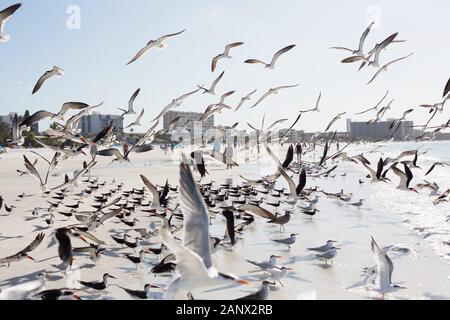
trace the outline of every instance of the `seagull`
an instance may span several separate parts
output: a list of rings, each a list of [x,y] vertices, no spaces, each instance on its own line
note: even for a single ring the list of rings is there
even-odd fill
[[[118,109],[123,112],[121,116],[129,115],[133,115],[137,113],[134,110],[134,102],[137,97],[139,94],[141,89],[139,87],[133,94],[128,103],[128,110],[123,109],[119,108]]]
[[[52,113],[45,110],[41,110],[26,118],[19,124],[19,129],[23,129],[23,128],[27,129],[31,127],[33,124],[38,122],[47,118],[52,118],[56,115]]]
[[[319,112],[319,106],[322,95],[322,93],[320,92],[318,97],[316,101],[315,107],[311,109],[308,110],[300,111],[300,113],[315,112],[315,111]]]
[[[142,109],[142,110],[134,122],[130,124],[126,127],[124,129],[132,128],[133,127],[137,126],[141,126],[141,120],[144,114],[144,109]]]
[[[295,84],[297,85],[293,85],[281,86],[269,89],[264,95],[260,97],[256,103],[252,106],[249,109],[254,108],[258,105],[265,99],[271,95],[278,94],[280,90],[286,89],[289,88],[293,88],[299,86],[299,84]]]
[[[385,99],[389,93],[389,90],[388,90],[381,100],[373,107],[368,109],[361,112],[355,113],[355,115],[359,115],[372,111],[372,110],[377,111],[378,109],[378,108]]]
[[[71,110],[83,110],[89,107],[89,105],[85,103],[79,102],[68,102],[63,104],[60,110],[55,116],[55,118],[57,118],[62,121],[64,121],[64,115]]]
[[[279,124],[283,123],[289,120],[290,119],[280,119],[276,121],[271,124],[267,129],[268,132],[271,128],[272,128]]]
[[[346,114],[346,112],[341,112],[343,113],[340,113],[331,120],[331,121],[326,128],[325,131],[326,132],[330,129],[335,122],[341,119],[342,116]]]
[[[185,29],[181,31],[176,33],[165,35],[160,37],[155,40],[150,40],[146,45],[146,46],[141,49],[127,64],[128,65],[134,62],[144,55],[146,52],[152,48],[160,48],[160,49],[164,48],[164,46],[163,42],[168,39],[175,36],[182,34],[185,30]]]
[[[206,288],[223,284],[239,283],[240,284],[248,284],[247,281],[237,279],[233,276],[221,273],[214,268],[212,264],[209,234],[209,222],[208,211],[204,202],[203,198],[198,190],[189,167],[187,158],[183,153],[183,160],[180,165],[180,185],[179,189],[181,208],[184,218],[184,237],[183,244],[178,243],[173,237],[166,224],[161,227],[160,232],[163,242],[175,255],[177,260],[176,275],[168,285],[166,289],[166,296],[173,299],[179,291],[182,291],[182,296],[195,289]]]
[[[361,207],[363,204],[364,199],[360,199],[359,201],[354,203],[350,203],[349,205],[356,207]]]
[[[384,250],[381,249],[376,242],[372,236],[371,239],[371,248],[374,255],[375,260],[377,267],[378,282],[379,290],[382,294],[383,299],[385,294],[393,288],[402,288],[402,287],[392,284],[392,275],[394,270],[394,266],[392,261]]]
[[[261,288],[256,292],[237,299],[235,300],[267,300],[269,296],[270,291],[269,287],[270,285],[274,285],[276,284],[270,281],[264,280],[261,285]]]
[[[414,53],[412,53],[408,55],[394,60],[386,64],[379,68],[379,69],[375,74],[371,80],[367,83],[367,85],[373,82],[378,75],[384,71],[387,71],[389,66],[397,62],[407,58],[413,54]]]
[[[73,255],[71,241],[70,236],[73,235],[73,230],[68,228],[63,227],[56,230],[55,233],[55,237],[57,240],[59,245],[58,248],[58,255],[62,262],[62,269],[65,271],[71,268],[73,261]]]
[[[319,246],[320,247],[307,248],[307,250],[312,251],[314,251],[322,253],[329,251],[330,249],[334,247],[335,240],[328,240],[325,245]]]
[[[199,89],[204,91],[203,94],[208,93],[214,95],[215,95],[215,89],[218,83],[222,78],[224,75],[225,71],[223,71],[214,81],[209,89],[205,88],[202,86],[198,86]]]
[[[45,236],[44,233],[39,233],[33,241],[24,249],[13,255],[4,258],[0,258],[0,265],[5,264],[9,267],[11,263],[20,261],[27,258],[34,261],[32,257],[28,255],[28,253],[34,250],[40,245],[43,240]]]
[[[163,116],[170,110],[173,108],[181,106],[181,105],[184,101],[186,99],[196,93],[201,89],[199,88],[195,90],[187,93],[177,98],[172,100],[160,113],[160,114],[156,117],[151,121],[153,122],[158,120]],[[170,123],[169,126],[170,128]]]
[[[60,155],[60,153],[56,152],[53,158],[48,167],[46,175],[44,180],[43,180],[33,164],[29,161],[27,157],[24,155],[23,156],[25,162],[25,166],[30,174],[32,176],[37,180],[39,181],[42,193],[43,194],[48,194],[50,191],[47,186],[48,178],[51,172],[51,171],[55,169],[58,163],[58,159]]]
[[[368,65],[371,66],[375,67],[379,67],[379,56],[383,49],[384,49],[390,44],[394,41],[398,34],[397,32],[388,37],[379,44],[376,45],[374,49],[370,51],[368,55],[367,60],[369,60],[372,55],[375,54],[374,60],[373,61],[369,61]],[[359,68],[361,68],[365,65],[363,65]]]
[[[40,77],[35,86],[33,89],[32,94],[35,94],[41,88],[45,81],[46,81],[52,77],[57,76],[55,77],[60,77],[64,75],[64,70],[56,66],[53,66],[53,68],[51,70],[47,71]]]
[[[270,268],[275,267],[276,265],[276,259],[278,258],[282,258],[281,256],[273,255],[271,255],[269,259],[270,260],[261,261],[257,261],[246,259],[246,261],[264,270]]]
[[[243,42],[236,42],[227,45],[224,50],[224,52],[219,54],[213,58],[211,66],[211,71],[214,72],[217,64],[220,59],[224,59],[225,58],[229,59],[233,58],[230,55],[230,50],[236,47],[238,47],[244,44]]]
[[[245,63],[254,64],[261,64],[265,65],[265,68],[272,69],[272,70],[275,69],[275,64],[279,57],[285,53],[286,53],[295,47],[297,45],[290,45],[278,51],[273,57],[270,63],[268,64],[260,60],[256,59],[249,59],[245,61]]]
[[[6,23],[11,17],[22,5],[21,3],[18,3],[8,7],[0,12],[0,42],[5,42],[9,41],[11,36],[9,35],[4,34],[4,28]]]
[[[240,109],[245,102],[251,100],[251,96],[258,91],[256,90],[258,89],[255,89],[244,97],[242,98],[241,99],[238,105],[234,111],[236,111]]]
[[[374,24],[374,22],[373,22],[369,24],[369,25],[365,30],[361,36],[359,44],[358,49],[354,50],[344,47],[331,47],[331,49],[345,50],[348,51],[352,52],[355,55],[361,56],[365,53],[363,53],[363,48],[365,40],[369,33],[371,29]]]
[[[160,196],[156,188],[150,181],[150,180],[143,175],[140,175],[141,179],[149,192],[152,194],[152,207],[157,208],[157,209],[160,208]]]
[[[270,240],[280,244],[284,244],[288,246],[288,248],[291,248],[291,244],[292,245],[295,243],[297,234],[291,234],[288,238],[280,239],[274,239]]]

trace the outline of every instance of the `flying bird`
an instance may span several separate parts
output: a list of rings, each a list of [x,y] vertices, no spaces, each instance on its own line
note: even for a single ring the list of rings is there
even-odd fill
[[[217,85],[224,75],[225,71],[223,71],[213,82],[210,88],[209,89],[205,88],[202,86],[198,86],[198,88],[204,91],[203,94],[208,93],[214,95],[215,95],[215,89]]]
[[[245,61],[245,63],[254,64],[261,64],[265,65],[265,68],[272,69],[272,70],[275,69],[275,64],[279,57],[294,48],[297,45],[290,45],[278,51],[273,57],[270,63],[267,63],[257,59],[249,59]]]
[[[251,100],[251,96],[255,93],[256,93],[257,89],[255,89],[244,97],[242,98],[241,99],[238,105],[234,111],[236,111],[240,109],[243,104],[247,101]]]
[[[47,71],[40,77],[35,86],[33,89],[32,94],[34,94],[38,91],[39,91],[43,84],[49,79],[53,77],[60,77],[64,75],[64,70],[56,66],[54,66],[51,70]]]
[[[141,124],[141,120],[144,114],[144,109],[142,109],[142,110],[134,122],[130,124],[126,127],[123,129],[133,128],[131,127],[140,126],[143,124]]]
[[[256,103],[252,106],[249,109],[254,108],[258,105],[264,100],[268,97],[272,95],[278,94],[280,90],[286,89],[289,88],[293,88],[299,86],[299,84],[295,84],[297,85],[291,85],[281,86],[269,89],[264,95],[260,97]]]
[[[236,42],[227,45],[224,50],[224,52],[219,54],[213,58],[211,66],[211,71],[214,72],[216,68],[218,61],[225,58],[229,59],[233,58],[230,55],[230,50],[236,47],[238,47],[244,44],[243,42]]]
[[[373,22],[369,24],[369,25],[365,30],[361,36],[359,43],[358,49],[355,50],[344,47],[331,47],[331,49],[345,50],[351,52],[356,55],[361,56],[364,54],[364,53],[363,49],[365,40],[367,37],[371,29],[374,24],[374,22]]]
[[[22,6],[21,2],[16,4],[12,5],[1,11],[0,12],[0,42],[6,42],[10,40],[11,36],[9,35],[4,34],[4,30],[6,22],[11,18],[11,16]]]
[[[0,258],[0,265],[5,264],[9,267],[10,264],[14,262],[18,262],[22,260],[27,258],[31,260],[35,260],[30,256],[29,257],[28,253],[34,250],[40,245],[43,240],[45,236],[44,233],[39,233],[33,241],[24,249],[13,255],[4,258]]]
[[[152,48],[160,48],[160,49],[164,48],[164,41],[165,41],[170,38],[181,34],[185,31],[185,29],[181,31],[176,33],[165,35],[160,37],[155,40],[150,40],[146,45],[146,46],[141,49],[127,64],[128,65],[134,62],[140,58]]]
[[[187,158],[183,155],[183,160],[180,165],[180,185],[179,189],[181,208],[184,218],[184,238],[182,244],[178,243],[173,237],[167,226],[164,223],[160,230],[163,242],[175,255],[177,260],[176,275],[168,285],[166,289],[166,296],[170,298],[174,298],[180,290],[184,297],[189,292],[195,289],[234,283],[247,285],[248,281],[240,280],[233,276],[218,272],[213,266],[212,263],[209,233],[209,220],[208,211],[202,196],[197,187],[189,167]]]
[[[331,128],[336,121],[340,120],[342,116],[346,114],[346,112],[341,112],[343,113],[340,113],[331,120],[331,121],[326,128],[325,131],[326,132]]]
[[[367,85],[373,82],[378,75],[384,71],[388,71],[388,67],[393,64],[400,61],[405,59],[412,55],[414,53],[412,53],[408,55],[394,60],[386,64],[379,68],[379,69],[375,74],[371,80],[367,83]]]
[[[137,97],[139,94],[141,89],[139,87],[133,94],[128,103],[128,110],[123,109],[119,108],[118,109],[123,112],[121,116],[129,115],[133,115],[137,113],[134,110],[134,102]]]

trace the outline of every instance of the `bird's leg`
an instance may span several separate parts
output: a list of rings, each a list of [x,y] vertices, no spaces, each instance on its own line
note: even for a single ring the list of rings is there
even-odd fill
[[[279,280],[280,285],[283,287],[284,287],[283,283]]]

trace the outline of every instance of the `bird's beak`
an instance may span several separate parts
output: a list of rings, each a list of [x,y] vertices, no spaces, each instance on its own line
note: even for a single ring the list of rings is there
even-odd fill
[[[252,284],[248,281],[244,280],[238,280],[240,279],[236,280],[239,284],[248,285]]]
[[[275,256],[273,256],[280,259],[284,257],[282,256],[277,256],[279,255]]]
[[[342,249],[337,247],[334,249],[338,250]]]
[[[86,154],[83,150],[79,151],[84,155],[86,156]]]
[[[73,300],[82,300],[78,295],[74,294],[72,296]]]
[[[117,278],[111,275],[108,275],[109,278],[117,279]]]
[[[150,284],[150,287],[153,288],[158,288],[158,289],[162,287],[156,285]]]
[[[293,271],[293,268],[287,268],[288,271]]]
[[[27,258],[33,261],[36,261],[34,258],[28,255],[27,254]]]

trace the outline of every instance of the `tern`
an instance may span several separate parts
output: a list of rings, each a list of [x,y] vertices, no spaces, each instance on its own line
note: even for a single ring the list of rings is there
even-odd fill
[[[275,68],[275,64],[280,56],[286,53],[295,47],[297,45],[290,45],[286,47],[285,47],[274,54],[274,55],[270,63],[267,63],[257,59],[249,59],[245,61],[245,63],[254,64],[261,64],[265,65],[265,68],[274,70]]]
[[[126,64],[129,65],[134,62],[140,58],[152,48],[160,48],[160,49],[164,48],[164,46],[163,42],[172,37],[182,34],[185,30],[185,29],[179,32],[165,35],[160,37],[155,40],[150,40],[145,46]]]
[[[270,240],[280,244],[284,244],[288,246],[288,248],[291,248],[291,244],[292,245],[295,243],[297,234],[291,234],[288,238],[280,239],[274,239]]]
[[[227,59],[231,59],[232,58],[230,55],[230,50],[236,47],[242,46],[245,43],[241,42],[235,42],[230,44],[229,44],[225,47],[224,52],[219,54],[213,58],[211,65],[211,71],[214,72],[216,68],[218,61],[225,58]]]
[[[328,240],[326,244],[318,247],[307,248],[307,250],[322,253],[329,251],[330,249],[334,247],[334,243],[336,243],[336,241],[334,240]]]
[[[333,260],[337,255],[337,250],[341,249],[333,246],[329,250],[322,253],[316,254],[316,258],[317,257],[320,259],[325,260],[326,264],[328,264],[329,259],[333,264]]]
[[[176,274],[173,280],[168,284],[166,292],[166,297],[173,298],[181,291],[183,296],[195,289],[204,288],[231,283],[246,284],[249,282],[242,280],[238,280],[236,277],[218,272],[212,265],[209,235],[209,220],[207,208],[199,191],[196,185],[188,164],[187,157],[183,154],[183,160],[180,166],[180,186],[179,188],[181,208],[184,218],[184,237],[183,244],[178,243],[173,237],[165,223],[161,228],[160,231],[164,244],[175,254],[177,261]]]
[[[277,258],[282,258],[281,256],[273,255],[271,255],[269,259],[270,260],[262,261],[257,261],[246,259],[246,261],[264,270],[270,268],[274,267],[276,266]]]
[[[33,89],[32,94],[34,94],[38,91],[39,91],[43,84],[49,79],[53,77],[60,77],[64,75],[64,70],[56,66],[53,66],[53,67],[51,70],[47,71],[40,77],[35,86]]]

